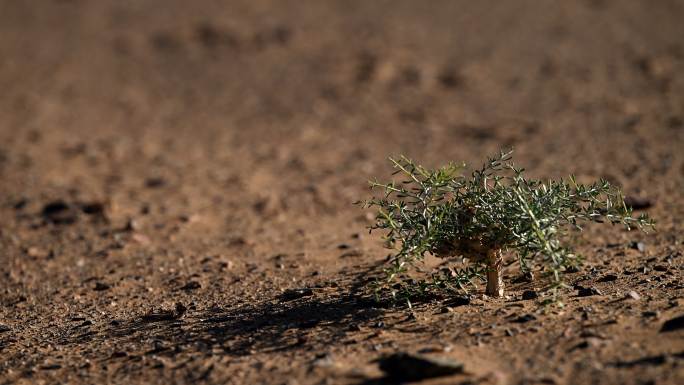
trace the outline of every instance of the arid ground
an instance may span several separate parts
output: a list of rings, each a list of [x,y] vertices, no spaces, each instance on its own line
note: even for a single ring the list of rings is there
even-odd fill
[[[684,325],[665,322],[684,314],[684,2],[672,0],[496,1],[180,1],[0,0],[0,383],[82,383],[381,384],[395,381],[382,376],[376,359],[400,351],[462,361],[465,373],[428,380],[426,384],[684,384]],[[657,233],[645,234],[609,226],[590,226],[573,241],[587,261],[580,271],[566,276],[571,288],[562,293],[565,308],[542,308],[540,299],[521,299],[525,289],[543,293],[544,281],[524,282],[514,264],[507,270],[508,298],[492,300],[475,291],[468,305],[446,297],[412,304],[414,309],[374,302],[365,289],[388,254],[378,235],[366,232],[373,216],[352,203],[369,195],[367,179],[389,177],[388,155],[405,154],[430,167],[457,160],[478,167],[487,156],[510,146],[531,177],[554,178],[575,174],[581,182],[603,177],[621,186],[637,208],[657,219]]]

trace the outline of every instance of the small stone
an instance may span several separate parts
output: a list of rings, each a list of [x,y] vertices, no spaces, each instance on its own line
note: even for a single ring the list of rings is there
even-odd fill
[[[512,281],[515,283],[528,283],[534,281],[534,273],[531,271],[527,271],[517,277]]]
[[[663,325],[660,330],[660,332],[669,332],[684,329],[684,315],[681,315],[674,318],[667,320]]]
[[[603,295],[601,291],[599,289],[592,287],[585,287],[579,286],[575,288],[578,290],[577,297],[582,297],[598,295]]]
[[[95,291],[102,291],[110,289],[110,285],[107,284],[102,282],[96,282],[94,288]]]
[[[283,301],[290,301],[305,297],[313,296],[314,294],[313,290],[308,288],[303,288],[301,289],[290,289],[283,292],[279,298]]]
[[[525,290],[522,294],[522,300],[532,300],[538,298],[538,293],[534,290]]]
[[[181,290],[189,291],[191,290],[195,290],[201,288],[201,284],[199,282],[195,281],[188,281],[182,288],[181,286]]]
[[[30,247],[27,249],[27,253],[30,257],[37,258],[45,258],[49,256],[50,254],[49,252],[41,248],[37,247]]]
[[[667,272],[669,269],[669,267],[665,265],[658,265],[654,266],[653,270],[660,272]]]
[[[190,224],[195,223],[199,223],[202,219],[201,215],[197,214],[192,214],[188,215],[186,214],[184,215],[180,215],[179,218],[180,221],[186,223]]]
[[[132,218],[127,221],[125,226],[124,227],[124,231],[138,231],[142,229],[141,223],[137,220]]]
[[[175,304],[174,310],[164,310],[157,312],[151,312],[142,316],[142,321],[147,322],[156,322],[174,320],[180,319],[186,313],[187,309],[182,303],[179,302]]]
[[[42,212],[42,216],[49,222],[60,225],[65,224],[71,224],[77,221],[77,213],[75,209],[63,201],[59,200],[47,204],[43,207]]]
[[[452,307],[450,308],[461,306],[468,305],[472,302],[470,296],[456,296],[451,298],[444,304],[448,307]]]
[[[570,352],[581,349],[585,349],[589,347],[590,345],[588,341],[587,340],[583,340],[572,347],[570,348]]]
[[[143,245],[147,245],[151,242],[149,238],[145,235],[140,233],[134,233],[131,237],[131,239],[139,244]]]
[[[147,179],[146,178],[145,185],[146,187],[151,188],[159,188],[165,186],[167,183],[165,179],[160,177],[151,177]]]
[[[88,202],[90,203],[85,203],[80,206],[81,210],[86,214],[96,216],[101,216],[101,217],[105,216],[105,209],[106,211],[105,204],[104,204],[100,202]]]
[[[640,300],[641,298],[641,297],[636,291],[632,290],[630,291],[629,291],[625,294],[625,298],[629,299]]]
[[[120,358],[127,357],[128,355],[128,353],[124,351],[119,351],[112,353],[111,358]]]
[[[610,282],[614,281],[618,279],[618,276],[615,274],[606,274],[597,281],[598,282]]]
[[[413,354],[404,352],[400,352],[389,356],[383,357],[378,360],[380,370],[384,372],[389,380],[390,379],[404,382],[409,381],[419,381],[425,379],[452,375],[463,372],[463,364],[447,358],[435,358],[420,354]]]
[[[629,196],[625,196],[624,201],[626,206],[634,210],[641,210],[649,208],[654,204],[650,199],[643,197]]]
[[[511,322],[516,323],[525,323],[536,320],[537,318],[532,314],[526,314],[521,316],[520,316],[511,320]]]
[[[642,253],[646,251],[646,245],[644,244],[646,243],[633,241],[633,242],[630,243],[630,248],[637,250]]]

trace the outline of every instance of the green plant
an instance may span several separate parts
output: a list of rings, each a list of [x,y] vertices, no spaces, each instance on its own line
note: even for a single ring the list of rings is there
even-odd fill
[[[479,169],[474,171],[469,178],[462,175],[463,165],[450,164],[434,170],[429,170],[404,157],[390,159],[401,180],[384,183],[370,181],[371,189],[381,189],[383,194],[362,202],[365,208],[377,208],[376,222],[369,230],[384,229],[387,246],[396,250],[389,260],[386,279],[379,282],[380,287],[391,288],[392,294],[423,292],[436,289],[463,290],[475,280],[487,278],[486,295],[502,296],[504,292],[502,276],[503,251],[515,251],[520,268],[527,273],[532,268],[537,268],[551,277],[549,288],[556,294],[558,289],[563,286],[562,273],[577,266],[582,261],[563,242],[569,229],[581,230],[581,222],[607,222],[647,230],[655,225],[645,214],[633,219],[620,191],[604,180],[587,185],[579,184],[572,175],[568,180],[544,181],[524,178],[524,169],[516,167],[512,162],[512,150],[490,159]],[[412,267],[417,269],[427,253],[443,258],[461,257],[470,263],[459,269],[449,267],[433,271],[427,280],[417,281],[408,274]]]

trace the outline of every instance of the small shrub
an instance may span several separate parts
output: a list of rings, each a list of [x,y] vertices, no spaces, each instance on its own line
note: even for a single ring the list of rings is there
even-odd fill
[[[549,288],[556,298],[557,290],[563,286],[562,273],[578,266],[581,260],[564,242],[570,229],[582,230],[582,222],[605,222],[624,225],[628,229],[635,227],[645,231],[655,225],[645,214],[634,219],[619,190],[603,179],[589,185],[578,184],[572,175],[567,180],[545,181],[524,178],[524,169],[514,166],[511,151],[490,159],[469,177],[462,175],[463,165],[450,164],[434,170],[429,170],[404,157],[390,159],[401,180],[382,183],[375,181],[370,182],[371,188],[382,190],[382,195],[363,201],[364,208],[377,208],[376,222],[369,230],[385,230],[386,245],[396,251],[389,260],[385,279],[378,282],[380,288],[389,288],[394,296],[424,294],[428,291],[462,291],[479,279],[487,281],[486,295],[501,297],[505,293],[502,277],[503,251],[515,251],[521,270],[528,273],[533,268],[540,270],[551,278]],[[407,273],[419,268],[427,252],[442,258],[459,258],[468,263],[459,269],[449,267],[433,270],[427,280],[418,281]]]

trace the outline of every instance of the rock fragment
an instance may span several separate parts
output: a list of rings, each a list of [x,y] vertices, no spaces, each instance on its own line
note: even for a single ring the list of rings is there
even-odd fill
[[[291,289],[287,290],[281,294],[280,299],[283,301],[292,301],[300,298],[312,296],[314,295],[313,290],[306,288],[299,289]]]
[[[536,320],[538,318],[532,314],[526,314],[512,319],[511,322],[516,323],[525,323]]]
[[[626,206],[634,210],[642,210],[650,208],[654,203],[649,199],[644,197],[628,196],[624,198],[624,200]]]
[[[71,206],[65,202],[61,200],[57,200],[49,203],[44,206],[41,213],[44,219],[49,222],[55,224],[62,225],[75,223],[77,219],[77,213],[75,209]]]
[[[589,287],[577,286],[576,288],[578,291],[577,296],[580,297],[584,297],[598,295],[603,295],[601,291],[598,289],[594,287]]]
[[[110,285],[107,284],[103,282],[96,282],[94,288],[95,291],[104,291],[110,289]]]
[[[615,274],[607,274],[605,275],[599,279],[598,280],[597,282],[610,282],[614,281],[618,279],[618,276]]]
[[[660,332],[670,332],[684,329],[684,315],[680,315],[680,316],[675,317],[666,321],[662,326],[660,330]]]
[[[525,290],[522,294],[522,300],[532,300],[538,298],[538,293],[534,290]]]
[[[463,372],[463,364],[448,358],[441,358],[431,357],[420,354],[413,354],[405,352],[400,352],[378,359],[380,369],[384,372],[387,378],[396,381],[419,381],[425,379],[437,377],[447,376]]]
[[[634,241],[629,244],[630,248],[637,250],[642,253],[646,251],[646,246],[644,242],[640,242]]]
[[[194,290],[201,288],[201,284],[199,282],[195,281],[188,281],[182,288],[181,286],[181,290],[189,291]]]

